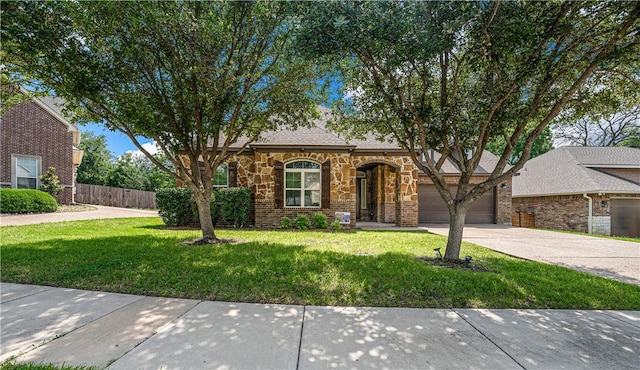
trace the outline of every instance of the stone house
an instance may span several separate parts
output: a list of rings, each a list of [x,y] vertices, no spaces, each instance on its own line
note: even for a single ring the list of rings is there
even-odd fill
[[[1,187],[38,189],[40,185],[40,175],[46,172],[49,167],[55,167],[60,183],[65,189],[57,196],[57,201],[61,204],[70,204],[74,202],[76,168],[80,165],[83,152],[76,147],[80,141],[80,131],[62,112],[64,100],[53,97],[43,97],[31,99],[8,110],[0,119],[0,183]]]
[[[514,219],[526,215],[533,219],[534,227],[610,235],[631,236],[640,237],[640,149],[621,147],[560,147],[528,161],[513,180],[513,203]]]
[[[264,134],[261,140],[250,144],[240,153],[241,143],[229,149],[235,152],[228,162],[216,171],[215,184],[220,187],[231,186],[250,187],[254,196],[251,221],[257,227],[270,227],[279,225],[284,216],[294,218],[299,214],[311,215],[322,211],[332,222],[337,212],[349,212],[352,227],[358,221],[364,221],[395,224],[399,226],[417,226],[419,222],[448,222],[448,219],[427,217],[438,212],[445,205],[439,195],[437,199],[433,198],[433,187],[426,175],[422,174],[414,164],[406,150],[391,142],[381,142],[371,137],[361,140],[345,140],[325,127],[331,111],[320,107],[321,118],[311,127],[302,127],[295,130],[281,130]],[[480,208],[485,215],[480,218],[467,218],[470,223],[510,223],[511,205],[511,182],[491,192],[484,200],[486,205]],[[486,168],[480,168],[476,181],[488,176]],[[447,175],[453,182],[456,178],[456,174],[449,164]],[[485,160],[483,165],[490,165],[491,160]]]

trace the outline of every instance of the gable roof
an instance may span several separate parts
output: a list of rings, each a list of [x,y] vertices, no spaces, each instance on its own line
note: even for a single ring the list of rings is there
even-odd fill
[[[623,193],[640,194],[640,184],[599,171],[599,169],[614,168],[637,168],[640,172],[640,149],[623,147],[571,147],[567,146],[555,149],[528,161],[523,168],[519,171],[520,175],[513,178],[513,197],[547,196],[592,193]]]

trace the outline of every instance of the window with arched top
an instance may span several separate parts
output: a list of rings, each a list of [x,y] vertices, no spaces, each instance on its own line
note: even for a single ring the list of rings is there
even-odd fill
[[[314,162],[306,161],[298,161],[289,163],[285,167],[285,207],[298,207],[319,208],[321,205],[321,165]]]

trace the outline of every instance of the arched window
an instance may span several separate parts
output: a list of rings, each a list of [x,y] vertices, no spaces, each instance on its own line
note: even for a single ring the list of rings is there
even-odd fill
[[[319,164],[308,161],[297,161],[285,165],[285,207],[302,207],[319,208],[321,205],[321,168]]]

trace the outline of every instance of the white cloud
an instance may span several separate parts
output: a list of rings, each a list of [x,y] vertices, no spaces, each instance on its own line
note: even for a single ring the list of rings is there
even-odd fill
[[[155,141],[153,141],[146,143],[142,144],[142,147],[148,152],[153,155],[154,155],[159,152],[159,150],[157,146]],[[132,156],[135,157],[142,156],[146,156],[139,150],[129,150],[131,151],[127,151],[127,153],[132,153]]]

